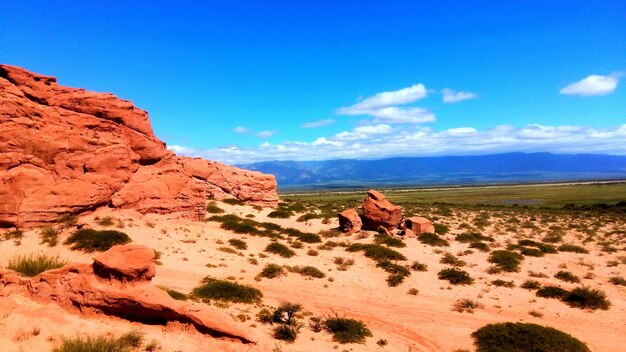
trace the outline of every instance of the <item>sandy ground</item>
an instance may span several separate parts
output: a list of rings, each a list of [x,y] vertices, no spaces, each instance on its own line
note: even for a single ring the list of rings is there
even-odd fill
[[[488,253],[476,252],[458,257],[469,264],[464,267],[477,281],[471,286],[453,286],[437,278],[437,271],[449,266],[439,263],[442,249],[425,245],[414,239],[406,239],[407,247],[397,249],[408,257],[408,264],[416,260],[429,266],[427,272],[415,272],[399,287],[387,287],[385,273],[361,253],[348,253],[341,246],[329,251],[319,250],[319,256],[307,256],[307,251],[318,246],[306,244],[296,251],[298,256],[288,259],[271,254],[260,256],[270,239],[235,234],[222,230],[216,222],[198,223],[154,215],[142,215],[132,211],[100,210],[80,218],[81,222],[93,223],[95,217],[113,216],[124,224],[123,228],[110,227],[127,233],[135,242],[147,245],[162,253],[153,283],[188,293],[207,275],[218,278],[228,278],[259,288],[264,294],[263,305],[275,307],[282,302],[301,303],[307,314],[321,315],[338,314],[364,321],[374,335],[364,344],[337,345],[326,332],[314,333],[305,325],[294,344],[279,343],[271,337],[271,327],[254,320],[262,305],[232,304],[222,308],[236,320],[248,326],[260,339],[253,351],[454,351],[458,349],[472,349],[471,333],[485,324],[500,322],[530,322],[550,326],[568,333],[583,341],[594,351],[619,352],[626,342],[626,287],[608,284],[609,276],[626,274],[626,263],[607,267],[607,262],[618,259],[625,252],[605,253],[592,246],[590,254],[560,253],[538,258],[526,257],[519,273],[486,274]],[[84,317],[67,312],[53,304],[41,304],[14,294],[0,299],[0,351],[49,351],[61,337],[80,334],[123,333],[134,327],[144,332],[147,340],[157,339],[163,351],[191,351],[228,350],[227,344],[193,331],[169,331],[160,326],[143,325],[105,316]],[[605,291],[612,304],[609,311],[588,311],[572,308],[557,300],[536,297],[534,292],[518,287],[529,278],[528,270],[545,273],[550,277],[537,279],[544,284],[550,283],[572,288],[578,285],[564,283],[552,277],[558,270],[568,270],[582,278],[592,271],[593,279],[582,279],[582,283]],[[5,266],[9,258],[17,254],[35,252],[57,254],[70,261],[90,263],[92,255],[73,251],[60,244],[52,248],[40,244],[37,230],[26,232],[20,246],[10,240],[0,242],[0,266]],[[248,206],[234,206],[218,203],[227,212],[243,216],[253,213],[256,221],[269,221],[313,233],[338,226],[313,220],[304,223],[289,219],[268,219],[268,210],[257,210]],[[292,272],[281,278],[254,280],[266,263],[315,266],[328,275],[322,279],[308,279]],[[458,226],[475,214],[458,210],[454,219],[446,222],[453,229],[446,237],[452,245],[444,250],[456,255],[467,249],[467,245],[454,241],[454,234],[464,232]],[[504,232],[496,225],[483,230],[483,234],[500,233],[495,238],[503,248],[507,240],[532,236],[531,230],[523,229],[514,234]],[[460,298],[469,298],[480,302],[484,307],[471,313],[460,313],[452,310],[454,303]],[[239,255],[220,251],[230,238],[244,239],[249,247]],[[353,258],[356,263],[346,271],[338,271],[333,257]],[[361,240],[354,235],[329,239],[334,241],[371,242],[373,233]],[[489,282],[498,279],[515,281],[516,288],[496,287]],[[420,291],[417,295],[406,294],[411,287]],[[530,316],[529,311],[541,312],[542,317]],[[577,234],[570,231],[565,238],[575,238]],[[385,339],[388,345],[381,347],[376,343]],[[250,264],[249,258],[256,258],[258,265]]]

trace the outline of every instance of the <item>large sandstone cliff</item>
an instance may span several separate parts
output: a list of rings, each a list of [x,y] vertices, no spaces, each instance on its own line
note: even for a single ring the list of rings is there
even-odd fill
[[[206,199],[234,197],[242,201],[265,205],[277,204],[276,183],[274,176],[240,169],[219,163],[202,159],[175,156],[153,133],[147,112],[109,93],[98,93],[58,85],[56,78],[32,73],[16,66],[0,65],[0,227],[31,227],[55,221],[65,213],[78,213],[102,206],[121,208],[133,208],[143,213],[174,213],[190,219],[203,220]]]

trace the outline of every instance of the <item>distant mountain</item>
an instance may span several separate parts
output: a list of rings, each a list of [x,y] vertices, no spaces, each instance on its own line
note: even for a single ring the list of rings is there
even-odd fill
[[[514,153],[474,156],[412,157],[398,157],[373,160],[355,160],[349,159],[318,161],[272,161],[252,163],[238,166],[244,168],[274,174],[280,188],[345,188],[379,186],[469,184],[488,183],[564,181],[626,178],[626,156],[590,154]]]

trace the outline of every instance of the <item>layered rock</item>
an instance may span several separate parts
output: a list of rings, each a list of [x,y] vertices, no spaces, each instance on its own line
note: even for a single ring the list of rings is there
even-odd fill
[[[411,230],[414,234],[431,233],[435,233],[435,229],[431,221],[423,217],[415,216],[404,219],[402,224],[402,228],[406,230]]]
[[[364,230],[376,230],[380,227],[383,227],[389,230],[395,229],[400,223],[402,219],[402,209],[388,201],[383,194],[375,190],[369,190],[367,196],[362,203],[363,213],[361,216]]]
[[[92,265],[84,264],[68,264],[62,268],[48,271],[32,278],[22,278],[12,271],[0,269],[0,298],[13,294],[22,294],[42,303],[53,302],[70,311],[85,315],[104,314],[144,323],[179,326],[191,326],[201,333],[239,343],[241,348],[236,350],[247,351],[255,339],[245,327],[234,322],[230,316],[205,304],[191,303],[173,300],[166,292],[151,284],[150,280],[155,271],[154,250],[144,246],[132,244],[114,247],[97,257]]]
[[[206,198],[235,197],[243,201],[266,205],[277,204],[276,183],[274,176],[239,169],[211,161],[175,156],[153,133],[147,112],[109,93],[98,93],[58,85],[54,77],[39,75],[14,66],[0,65],[0,227],[31,227],[55,221],[64,213],[77,213],[106,205],[122,208],[134,208],[144,213],[176,213],[189,219],[203,220]]]
[[[362,227],[362,222],[360,217],[356,210],[352,208],[344,211],[338,214],[339,223],[339,227],[341,231],[346,233],[353,232],[359,232]]]

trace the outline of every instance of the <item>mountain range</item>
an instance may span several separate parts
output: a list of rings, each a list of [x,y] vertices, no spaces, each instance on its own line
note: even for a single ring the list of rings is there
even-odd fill
[[[626,156],[595,154],[577,154],[529,153],[516,152],[500,154],[472,156],[399,157],[370,160],[343,159],[320,161],[269,161],[246,164],[236,166],[275,175],[280,188],[356,188],[376,186],[444,185],[498,183],[514,183],[620,179],[626,178]]]

